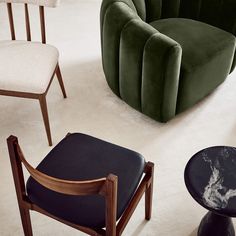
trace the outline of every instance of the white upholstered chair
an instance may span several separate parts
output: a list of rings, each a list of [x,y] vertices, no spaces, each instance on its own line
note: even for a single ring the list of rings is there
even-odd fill
[[[47,108],[46,99],[46,94],[56,73],[64,98],[66,98],[66,94],[58,62],[59,53],[57,49],[53,46],[46,44],[46,37],[45,24],[44,7],[56,7],[59,1],[57,0],[0,0],[0,4],[6,2],[7,6],[11,35],[12,40],[6,40],[0,41],[0,95],[19,97],[35,99],[39,100],[49,145],[51,146],[52,142]],[[12,8],[12,3],[24,3],[27,42],[26,41],[16,40]],[[31,42],[31,35],[29,15],[28,8],[28,4],[38,5],[39,7],[41,30],[42,42]]]

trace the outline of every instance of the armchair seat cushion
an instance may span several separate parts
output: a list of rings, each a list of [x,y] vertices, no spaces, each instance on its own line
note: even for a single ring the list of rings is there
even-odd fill
[[[20,41],[16,40],[16,41],[7,40],[5,41],[0,41],[0,65],[1,63],[0,72],[0,90],[4,90],[22,92],[41,94],[45,92],[48,86],[53,74],[57,64],[59,55],[58,50],[53,46],[40,43],[36,42]]]
[[[236,39],[234,35],[223,30],[207,24],[205,23],[189,19],[179,18],[169,18],[151,22],[150,24],[157,30],[178,42],[182,48],[182,58],[180,76],[178,97],[177,106],[177,112],[180,112],[191,106],[200,100],[209,93],[223,81],[229,73],[232,65],[234,55]]]
[[[61,141],[44,159],[37,167],[38,170],[50,176],[67,180],[88,180],[105,177],[111,173],[118,176],[117,220],[119,219],[133,195],[138,185],[144,171],[145,161],[141,155],[133,151],[127,149],[98,139],[84,134],[76,133],[68,136]],[[27,182],[27,192],[31,201],[43,209],[60,218],[79,225],[90,227],[105,227],[105,198],[99,195],[83,196],[74,196],[57,193],[42,186],[30,177]]]

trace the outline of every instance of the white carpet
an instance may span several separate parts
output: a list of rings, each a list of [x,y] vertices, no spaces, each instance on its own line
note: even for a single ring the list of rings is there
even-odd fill
[[[132,109],[113,94],[106,83],[101,66],[99,20],[100,0],[64,0],[59,8],[47,10],[48,42],[58,47],[61,55],[60,63],[68,98],[64,100],[56,79],[53,83],[47,97],[53,143],[57,143],[69,132],[83,132],[137,151],[143,154],[147,160],[155,162],[155,182],[152,220],[148,222],[144,221],[144,202],[142,201],[135,212],[123,235],[130,236],[142,235],[151,236],[195,236],[194,232],[206,211],[191,198],[185,187],[183,176],[185,165],[190,157],[200,149],[213,145],[229,145],[236,146],[236,71],[215,91],[203,101],[186,112],[178,116],[167,124],[162,124],[154,121]],[[51,148],[48,146],[38,101],[0,96],[0,103],[0,236],[23,235],[7,150],[6,139],[10,134],[17,135],[27,158],[35,167]],[[72,235],[85,235],[80,232],[37,213],[32,212],[32,218],[34,235],[55,235],[59,236]],[[6,15],[6,5],[0,4],[0,39],[6,39],[9,33]],[[20,22],[22,29],[17,31],[17,35],[22,36],[24,32],[23,15],[17,12],[24,6],[16,6],[16,19],[23,17]],[[38,9],[33,8],[32,14],[34,19],[32,23],[38,27],[37,21]]]

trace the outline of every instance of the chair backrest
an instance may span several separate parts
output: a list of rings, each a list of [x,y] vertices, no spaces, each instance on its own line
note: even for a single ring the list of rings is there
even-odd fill
[[[41,172],[34,168],[27,162],[19,145],[16,137],[10,136],[8,139],[8,143],[9,151],[12,150],[12,155],[10,155],[11,162],[13,166],[17,163],[22,163],[28,171],[32,178],[45,187],[51,190],[61,193],[71,195],[86,195],[97,194],[104,195],[103,187],[105,186],[107,179],[112,179],[116,176],[110,175],[106,178],[101,178],[92,180],[78,181],[63,180],[49,176]],[[16,167],[19,169],[19,166]]]
[[[187,18],[202,21],[211,25],[218,27],[231,33],[236,35],[236,21],[235,17],[236,7],[236,0],[172,0],[102,0],[107,4],[118,2],[123,2],[130,6],[134,5],[138,14],[141,18],[143,20],[149,23],[156,20],[168,18]]]
[[[55,7],[59,4],[59,0],[0,0],[0,3],[6,3],[7,5],[8,14],[10,26],[11,36],[12,40],[16,40],[16,37],[14,24],[14,20],[12,8],[12,3],[22,3],[24,4],[25,18],[26,32],[27,40],[30,41],[31,41],[31,37],[30,20],[29,15],[28,4],[38,5],[39,7],[40,20],[41,30],[42,43],[46,44],[46,37],[45,20],[44,7]]]
[[[20,3],[31,4],[41,6],[50,7],[54,7],[58,6],[58,5],[60,1],[58,0],[0,0],[0,2],[11,3]]]

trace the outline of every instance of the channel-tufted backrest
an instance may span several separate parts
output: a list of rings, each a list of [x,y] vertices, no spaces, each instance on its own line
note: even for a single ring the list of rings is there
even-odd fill
[[[135,7],[138,14],[142,20],[146,21],[146,2],[143,0],[130,0],[134,2],[133,3]]]
[[[157,20],[167,18],[187,18],[204,22],[222,29],[235,35],[236,37],[236,0],[127,0],[133,2],[137,12],[141,19],[148,23]],[[235,55],[232,68],[234,68],[236,64],[236,57]]]
[[[140,18],[148,23],[159,19],[168,18],[176,18],[180,17],[183,18],[187,18],[201,21],[223,29],[236,35],[236,0],[129,0],[133,3]]]
[[[179,17],[195,19],[223,29],[236,35],[236,1],[234,0],[181,0],[179,13]]]
[[[54,7],[58,6],[58,5],[60,1],[61,0],[0,0],[0,2],[11,3],[23,3],[36,5],[41,6],[50,7]]]
[[[181,0],[129,0],[132,1],[136,8],[137,12],[141,19],[147,22],[149,22],[160,19],[161,18],[167,18],[178,17],[179,15],[179,9]],[[187,0],[190,1],[196,1],[194,0]]]

